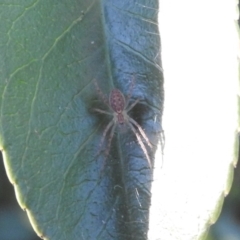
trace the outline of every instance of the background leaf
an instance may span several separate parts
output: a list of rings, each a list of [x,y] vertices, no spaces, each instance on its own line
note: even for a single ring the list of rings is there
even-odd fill
[[[128,129],[116,135],[112,144],[110,154],[106,160],[103,155],[97,156],[99,142],[109,118],[96,114],[92,109],[103,105],[99,100],[92,79],[97,80],[106,95],[115,86],[127,95],[133,74],[136,79],[132,99],[140,98],[141,102],[133,109],[131,116],[142,125],[151,141],[156,147],[159,141],[159,134],[161,130],[161,116],[163,100],[163,80],[159,53],[160,45],[157,21],[158,1],[70,1],[63,0],[53,1],[37,1],[23,0],[3,3],[0,9],[2,18],[0,27],[2,34],[0,45],[1,56],[0,73],[0,91],[1,97],[0,114],[1,146],[3,150],[4,162],[9,179],[14,185],[19,204],[26,210],[35,230],[44,239],[131,239],[146,239],[148,228],[148,221],[152,172],[141,149],[138,145],[135,137]],[[154,159],[154,151],[149,151],[150,156]]]

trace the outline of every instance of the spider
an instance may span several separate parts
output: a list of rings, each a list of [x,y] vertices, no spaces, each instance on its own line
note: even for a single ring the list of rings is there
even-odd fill
[[[130,100],[134,84],[133,78],[129,92],[126,98],[119,89],[114,89],[110,92],[108,101],[105,95],[101,90],[98,85],[96,80],[94,80],[94,84],[101,99],[111,112],[106,111],[101,109],[95,109],[93,110],[103,114],[111,115],[113,118],[107,125],[104,130],[99,145],[99,149],[101,149],[107,134],[109,133],[108,145],[107,146],[106,155],[108,155],[114,133],[117,126],[125,125],[125,124],[129,126],[132,131],[135,135],[140,146],[149,164],[150,168],[152,168],[151,161],[146,148],[144,144],[142,139],[144,139],[148,146],[152,149],[152,146],[149,140],[141,126],[132,118],[127,113],[138,103],[140,99],[136,99],[132,104],[129,104],[129,100]]]

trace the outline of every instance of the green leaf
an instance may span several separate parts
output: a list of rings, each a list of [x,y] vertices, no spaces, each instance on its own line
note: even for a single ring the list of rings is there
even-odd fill
[[[109,155],[99,154],[99,144],[105,128],[112,117],[96,113],[95,108],[107,109],[99,98],[94,82],[95,78],[104,94],[108,95],[113,87],[118,88],[127,96],[131,83],[131,78],[136,78],[130,101],[141,99],[129,115],[139,123],[154,146],[152,150],[147,148],[148,153],[153,161],[161,130],[161,117],[163,101],[163,80],[160,57],[160,41],[157,22],[158,12],[158,1],[133,1],[121,0],[90,1],[81,0],[75,1],[57,0],[53,1],[5,0],[0,5],[0,29],[1,33],[0,44],[0,96],[0,142],[3,152],[5,165],[9,179],[14,185],[18,202],[26,211],[37,234],[45,239],[147,239],[149,211],[151,196],[150,192],[152,177],[152,173],[143,150],[137,142],[136,137],[128,127],[124,129],[118,127],[110,148]],[[108,135],[102,147],[107,148]]]

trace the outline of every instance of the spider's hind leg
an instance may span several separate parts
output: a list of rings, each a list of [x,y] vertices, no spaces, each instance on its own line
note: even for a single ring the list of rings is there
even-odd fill
[[[152,148],[152,145],[149,140],[141,126],[134,120],[131,118],[129,120],[131,125],[131,123],[135,126],[136,126],[141,135],[144,139],[150,148]]]
[[[102,149],[102,147],[104,140],[105,139],[108,132],[111,128],[111,127],[114,128],[114,121],[112,121],[114,120],[110,121],[104,130],[104,131],[99,144],[98,149],[96,156],[99,155]]]
[[[149,164],[149,166],[152,170],[152,164],[146,148],[141,138],[141,136],[136,130],[133,126],[133,123],[132,125],[130,121],[128,124],[135,135],[137,139],[138,143],[140,146]],[[141,127],[139,126],[142,131],[143,131]],[[139,131],[139,128],[138,129]]]
[[[98,153],[97,155],[100,154],[104,139],[105,139],[107,134],[109,131],[110,129],[110,133],[107,145],[107,147],[104,152],[104,157],[100,170],[102,176],[103,172],[103,171],[105,167],[107,156],[108,158],[109,153],[112,140],[116,126],[115,124],[114,126],[114,121],[112,120],[107,126],[104,131],[103,134],[103,135],[100,142]]]
[[[113,124],[109,137],[106,151],[105,152],[106,158],[108,155],[110,150],[112,139],[113,138],[116,126],[116,124]]]

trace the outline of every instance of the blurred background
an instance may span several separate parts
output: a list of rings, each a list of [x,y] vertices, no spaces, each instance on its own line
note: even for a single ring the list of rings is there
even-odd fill
[[[26,212],[23,211],[18,204],[15,195],[13,185],[9,181],[6,174],[3,163],[2,155],[0,153],[0,240],[40,240],[40,239],[33,230],[28,220]]]
[[[238,156],[238,163],[236,168],[234,172],[234,179],[233,181],[231,190],[227,197],[225,198],[222,210],[219,218],[215,224],[211,226],[209,232],[208,236],[206,240],[239,240],[240,238],[240,165],[239,163],[240,159]],[[240,153],[240,149],[239,147],[239,151]]]
[[[238,163],[235,169],[234,174],[234,179],[232,185],[231,190],[227,197],[225,198],[222,210],[219,218],[215,224],[210,227],[208,236],[205,240],[240,240],[240,167],[239,160],[240,162],[240,158],[238,155]],[[238,1],[238,9],[240,12],[240,1]],[[240,26],[240,19],[238,19],[238,29]],[[240,143],[239,145],[239,155],[240,153]],[[239,143],[240,141],[240,136],[238,136],[239,138]]]

